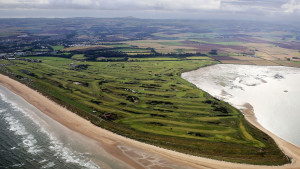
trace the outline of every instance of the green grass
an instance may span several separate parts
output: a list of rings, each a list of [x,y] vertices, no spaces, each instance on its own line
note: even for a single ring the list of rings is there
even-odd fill
[[[69,55],[73,53],[65,52],[60,54],[66,55]]]
[[[244,163],[276,165],[290,162],[278,148],[272,139],[246,122],[240,112],[228,104],[213,98],[205,92],[200,90],[180,77],[180,73],[216,63],[206,58],[187,60],[179,60],[175,58],[139,58],[136,63],[134,59],[129,62],[77,62],[71,59],[67,59],[51,57],[31,57],[41,59],[43,63],[31,63],[23,61],[10,61],[11,66],[1,67],[2,72],[14,72],[14,77],[25,83],[24,77],[33,81],[27,84],[55,101],[97,125],[124,136],[151,144],[185,153],[222,160]],[[72,69],[69,63],[89,65],[86,69]],[[24,74],[22,70],[28,70],[31,74]]]
[[[84,54],[76,54],[72,56],[72,59],[77,59],[78,60],[85,59]]]
[[[129,60],[136,61],[178,61],[182,59],[177,58],[163,57],[154,57],[152,58],[132,58]]]
[[[52,50],[57,50],[55,51],[60,50],[64,49],[64,46],[50,46],[54,49]]]
[[[39,59],[47,62],[48,61],[55,61],[53,62],[58,61],[62,62],[63,60],[63,62],[66,61],[73,61],[71,59],[58,57],[52,57],[48,56],[50,57],[46,56],[27,56],[29,57],[24,57],[24,58]]]
[[[210,60],[211,58],[203,56],[193,56],[191,57],[186,57],[186,59],[191,60]]]
[[[154,53],[147,52],[149,53],[144,52],[146,53],[139,52],[133,53],[135,52],[131,52],[129,53],[125,53],[130,56],[139,55],[150,55]]]

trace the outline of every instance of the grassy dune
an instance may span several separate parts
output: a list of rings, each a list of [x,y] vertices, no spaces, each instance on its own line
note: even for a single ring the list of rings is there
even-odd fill
[[[43,63],[31,63],[23,61],[1,61],[2,64],[7,64],[1,71],[27,84],[48,96],[55,101],[97,125],[119,134],[151,144],[185,153],[222,160],[244,163],[277,165],[289,162],[285,155],[280,151],[271,138],[246,122],[238,110],[223,102],[215,99],[206,93],[200,90],[180,77],[180,73],[216,63],[206,57],[178,60],[164,59],[144,59],[128,62],[79,62],[69,59],[60,59],[48,57],[43,59]]]

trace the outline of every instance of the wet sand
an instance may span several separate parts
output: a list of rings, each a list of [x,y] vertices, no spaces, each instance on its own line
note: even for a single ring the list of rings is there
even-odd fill
[[[0,75],[0,84],[23,98],[28,102],[53,119],[72,130],[88,137],[98,142],[101,147],[111,155],[126,163],[133,168],[167,169],[170,168],[229,168],[235,169],[242,168],[249,169],[260,168],[264,169],[273,168],[300,168],[300,149],[297,147],[279,138],[273,134],[267,131],[256,122],[255,116],[251,112],[251,108],[246,111],[246,117],[251,123],[267,133],[274,139],[279,146],[288,156],[292,158],[292,163],[282,166],[262,166],[232,163],[215,160],[188,155],[160,148],[123,137],[98,127],[92,124],[88,121],[82,118],[57,104],[46,97],[24,85],[3,75]]]
[[[277,66],[232,65],[219,64],[189,72],[183,73],[182,77],[194,84],[198,87],[215,97],[227,102],[240,110],[247,108],[243,105],[246,103],[253,105],[254,112],[258,122],[260,124],[266,129],[287,141],[300,147],[300,128],[299,124],[300,114],[299,112],[300,108],[299,99],[300,101],[300,69],[296,68]]]

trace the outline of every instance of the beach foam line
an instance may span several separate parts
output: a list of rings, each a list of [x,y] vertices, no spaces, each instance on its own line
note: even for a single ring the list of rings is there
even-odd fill
[[[43,150],[38,144],[37,146],[37,141],[33,135],[29,133],[28,132],[23,124],[18,121],[20,120],[18,120],[9,113],[5,113],[4,115],[4,119],[8,125],[8,130],[12,131],[15,134],[13,135],[20,136],[22,141],[21,143],[18,143],[28,151],[26,152],[32,153],[30,154],[36,155],[44,151]]]
[[[39,121],[32,116],[15,102],[7,98],[4,94],[0,93],[1,100],[9,104],[13,110],[23,115],[32,121],[36,125],[38,126],[40,132],[44,133],[48,138],[50,140],[50,144],[49,149],[54,152],[56,156],[62,159],[66,162],[76,164],[84,168],[93,169],[99,169],[100,167],[84,155],[87,154],[77,152],[68,148],[55,137],[40,124]],[[22,142],[20,143],[22,147],[26,148],[28,152],[34,155],[37,155],[44,151],[43,150],[42,147],[38,145],[38,142],[33,135],[28,132],[23,124],[10,113],[5,113],[4,118],[8,125],[8,129],[13,132],[17,136],[21,136]],[[50,168],[46,166],[52,166],[56,165],[52,162],[49,162],[45,167]],[[7,109],[2,109],[4,110],[0,110],[4,112]]]

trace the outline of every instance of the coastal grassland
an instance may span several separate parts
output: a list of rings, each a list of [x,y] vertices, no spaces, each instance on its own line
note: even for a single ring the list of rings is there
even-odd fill
[[[59,59],[52,57],[39,57],[43,63],[32,63],[24,61],[1,61],[2,66],[1,71],[39,91],[53,100],[81,116],[89,120],[94,124],[124,136],[161,147],[189,154],[221,160],[243,163],[257,164],[276,165],[288,163],[289,159],[282,153],[271,138],[248,123],[240,112],[228,104],[212,97],[181,78],[180,73],[216,63],[208,58],[204,60],[157,60],[153,59],[125,62],[80,62],[69,59]]]

